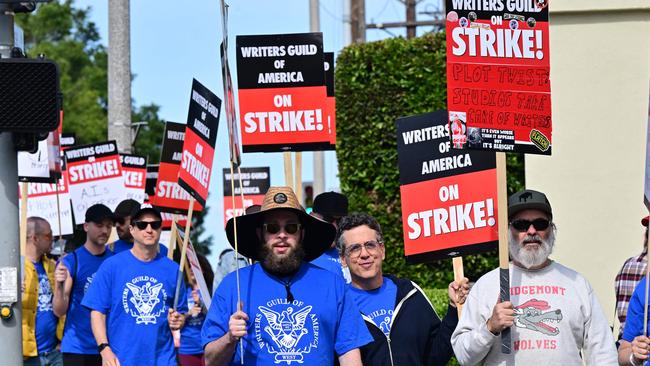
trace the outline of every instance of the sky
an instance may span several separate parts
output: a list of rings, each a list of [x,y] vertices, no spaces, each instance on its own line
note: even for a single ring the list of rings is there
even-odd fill
[[[223,92],[219,46],[223,36],[219,0],[170,1],[166,0],[135,0],[130,2],[131,12],[131,67],[134,78],[132,84],[132,97],[137,105],[154,103],[160,106],[159,115],[163,120],[186,123],[192,79],[195,78],[223,100]],[[235,35],[276,34],[309,32],[309,0],[230,0],[228,27],[230,68],[236,89],[236,63],[234,49]],[[214,237],[210,261],[215,267],[220,252],[229,246],[223,228],[223,168],[230,168],[225,119],[220,121],[207,205],[210,210],[205,222],[206,234]],[[339,52],[349,41],[344,20],[348,18],[349,0],[321,0],[319,6],[320,29],[323,33],[325,52]],[[366,4],[366,22],[371,23],[404,21],[406,7],[398,0],[368,0]],[[242,155],[242,167],[271,167],[271,185],[284,185],[283,157],[281,153],[250,153]],[[104,45],[108,45],[108,0],[75,0],[75,7],[91,7],[90,20],[96,24]],[[335,152],[325,152],[325,190],[339,190]],[[405,29],[389,29],[390,33],[382,30],[367,30],[367,42],[405,34]],[[313,181],[313,153],[303,153],[302,178],[304,182]],[[417,12],[437,10],[438,0],[425,0],[418,3]],[[418,14],[418,20],[430,19],[428,15]],[[418,33],[428,31],[431,27],[420,27]]]

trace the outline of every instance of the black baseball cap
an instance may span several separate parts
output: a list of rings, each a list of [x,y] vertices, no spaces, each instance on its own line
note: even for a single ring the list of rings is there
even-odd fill
[[[110,221],[115,222],[115,217],[112,211],[106,205],[102,204],[94,204],[87,209],[85,215],[85,223],[93,222],[99,224],[106,219],[112,220]]]
[[[340,193],[331,191],[322,193],[315,197],[313,204],[313,212],[317,213],[323,216],[328,216],[338,218],[348,215],[348,200],[346,196]]]
[[[131,217],[131,221],[132,223],[139,220],[140,218],[146,214],[151,214],[155,216],[160,220],[162,221],[162,217],[160,213],[156,208],[149,206],[145,206],[140,209],[132,216]]]
[[[508,218],[510,219],[518,213],[525,210],[530,209],[538,210],[546,213],[552,221],[552,211],[550,203],[545,194],[538,191],[526,189],[513,194],[508,198]]]
[[[137,213],[141,206],[139,202],[133,199],[127,199],[120,202],[117,206],[114,212],[115,217],[123,218],[126,217],[133,217]]]

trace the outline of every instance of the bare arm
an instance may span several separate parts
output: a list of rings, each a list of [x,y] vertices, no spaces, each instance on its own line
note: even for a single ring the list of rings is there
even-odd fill
[[[66,314],[69,305],[70,295],[72,289],[73,281],[66,266],[60,262],[55,271],[55,288],[53,300],[53,311],[56,316],[60,317]]]
[[[362,364],[360,352],[358,348],[349,351],[344,354],[339,356],[339,362],[341,366],[362,366]]]
[[[96,310],[91,310],[91,325],[92,331],[98,345],[104,343],[108,343],[106,328],[106,315]],[[110,346],[104,348],[101,352],[102,362],[103,366],[120,366],[120,363],[116,356],[113,352]]]
[[[642,365],[648,358],[649,353],[648,349],[650,346],[650,338],[643,336],[636,336],[632,342],[628,342],[622,339],[618,352],[618,361],[619,365],[627,366],[628,365]],[[631,363],[630,361],[632,354],[634,358],[634,363]]]
[[[229,322],[229,331],[218,339],[207,344],[204,353],[206,366],[217,366],[228,365],[232,359],[235,350],[240,338],[247,334],[246,327],[246,323],[249,319],[246,313],[240,310],[231,315]]]

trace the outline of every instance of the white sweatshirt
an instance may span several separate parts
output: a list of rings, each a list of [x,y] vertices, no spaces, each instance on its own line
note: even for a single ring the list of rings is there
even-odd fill
[[[515,325],[511,327],[512,353],[508,355],[501,352],[501,337],[493,335],[487,328],[486,323],[499,296],[499,269],[495,269],[481,277],[471,289],[458,324],[450,340],[456,356],[461,365],[488,365],[579,366],[583,365],[580,353],[582,350],[587,366],[613,366],[618,365],[614,340],[607,321],[588,281],[578,273],[555,262],[540,270],[529,270],[510,264],[510,295],[515,311]]]

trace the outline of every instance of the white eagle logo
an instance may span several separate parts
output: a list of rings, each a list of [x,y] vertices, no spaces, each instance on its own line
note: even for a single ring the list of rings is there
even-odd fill
[[[129,300],[134,305],[138,312],[138,314],[132,313],[131,315],[136,317],[136,324],[156,324],[156,314],[151,314],[158,303],[160,303],[159,294],[164,284],[160,283],[152,286],[151,282],[147,282],[141,287],[127,282],[126,285],[131,291],[132,296]]]
[[[259,309],[265,316],[269,324],[264,329],[272,338],[279,348],[288,350],[294,348],[302,336],[308,333],[307,329],[303,329],[307,317],[313,306],[308,306],[294,313],[293,308],[289,307],[280,313],[260,305]]]

